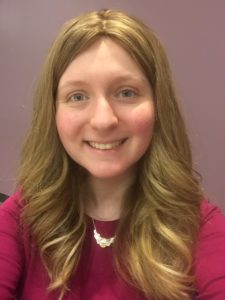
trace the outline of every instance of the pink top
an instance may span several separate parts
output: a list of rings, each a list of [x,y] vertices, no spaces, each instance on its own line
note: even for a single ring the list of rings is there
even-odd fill
[[[19,219],[21,207],[18,203],[19,195],[20,194],[16,193],[0,206],[0,300],[11,300],[16,298],[18,300],[55,300],[59,298],[57,292],[47,294],[46,289],[49,283],[49,279],[33,243],[31,241],[28,233],[21,231],[19,224]],[[126,299],[133,300],[146,300],[142,294],[119,279],[113,269],[112,260],[112,247],[104,248],[99,247],[93,237],[93,225],[89,219],[89,224],[81,259],[78,268],[71,281],[71,292],[63,299],[68,300],[122,300]],[[205,201],[202,204],[202,211],[203,225],[201,229],[196,255],[195,270],[198,292],[194,300],[225,300],[225,219],[218,208]],[[97,230],[104,236],[113,236],[118,221],[111,221],[107,222],[99,221],[95,221]]]

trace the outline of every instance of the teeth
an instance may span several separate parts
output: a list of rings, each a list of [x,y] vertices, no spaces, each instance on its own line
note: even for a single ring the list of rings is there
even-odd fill
[[[94,148],[102,150],[108,150],[118,147],[123,141],[121,140],[113,143],[101,143],[93,142],[89,142],[89,145]]]

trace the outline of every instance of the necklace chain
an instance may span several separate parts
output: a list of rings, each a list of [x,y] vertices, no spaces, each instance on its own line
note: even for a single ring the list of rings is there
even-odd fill
[[[116,236],[110,237],[112,238],[107,238],[103,237],[98,233],[93,219],[92,219],[94,227],[93,233],[94,231],[94,237],[98,245],[102,248],[108,247],[112,244],[113,244],[114,241]]]

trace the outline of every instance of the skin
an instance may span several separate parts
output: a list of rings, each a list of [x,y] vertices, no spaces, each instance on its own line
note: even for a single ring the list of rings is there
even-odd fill
[[[57,99],[56,120],[57,129],[62,143],[66,151],[73,160],[86,169],[89,175],[89,182],[93,191],[93,197],[87,202],[87,210],[89,215],[101,219],[118,219],[123,202],[124,194],[128,187],[134,179],[137,163],[149,147],[153,133],[155,120],[155,111],[151,87],[141,68],[130,56],[125,50],[114,41],[108,38],[101,38],[74,59],[64,72],[59,82]]]

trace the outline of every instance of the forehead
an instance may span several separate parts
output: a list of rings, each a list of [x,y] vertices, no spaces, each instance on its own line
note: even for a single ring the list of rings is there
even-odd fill
[[[126,50],[113,40],[107,37],[102,37],[96,41],[90,46],[74,58],[74,59],[69,65],[61,77],[59,83],[59,88],[63,85],[69,81],[74,80],[82,80],[87,79],[93,77],[97,79],[99,75],[107,77],[107,76],[126,77],[138,77],[142,80],[147,80],[142,69],[139,64],[135,62],[135,61]]]

